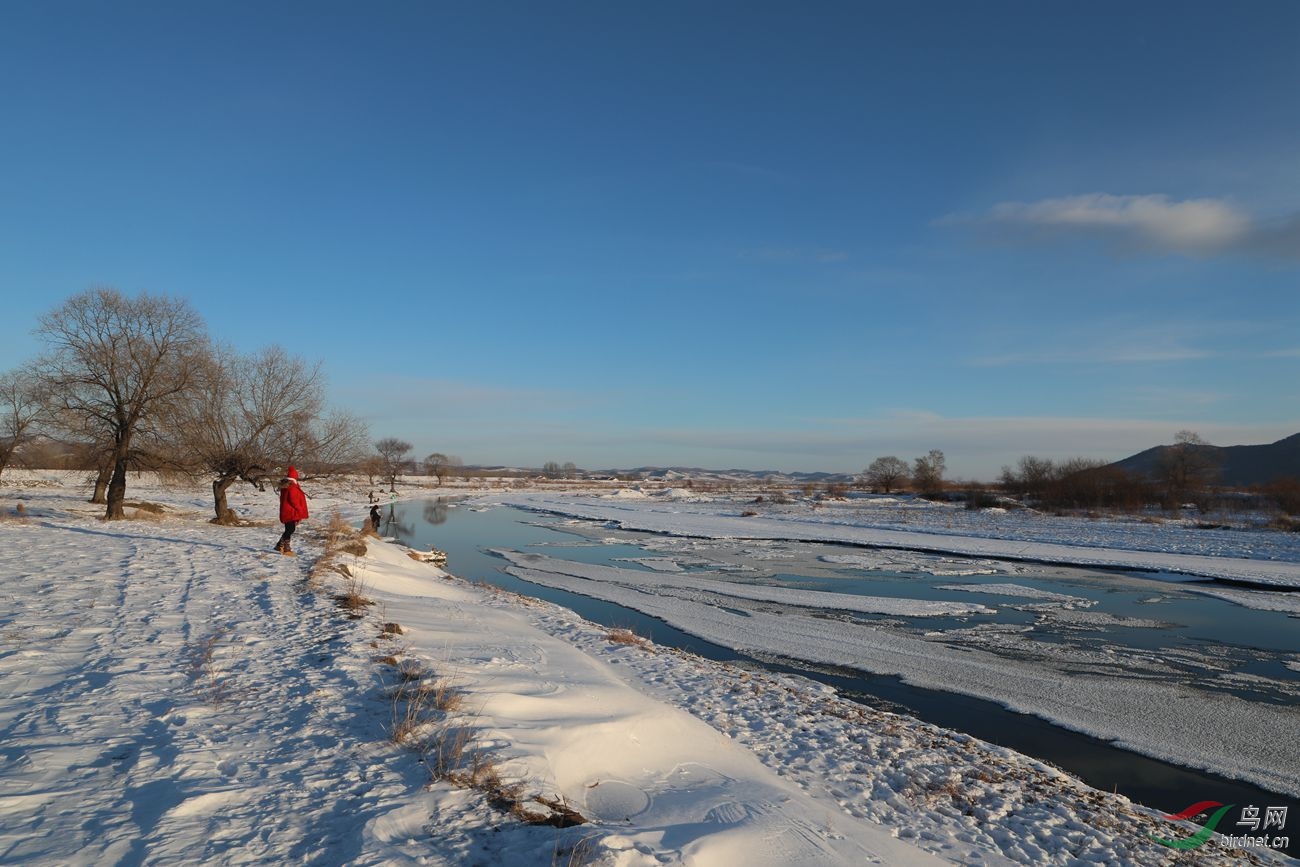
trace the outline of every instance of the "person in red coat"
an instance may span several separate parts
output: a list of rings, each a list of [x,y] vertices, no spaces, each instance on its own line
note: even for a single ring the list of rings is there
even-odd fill
[[[288,466],[285,479],[279,483],[280,505],[279,519],[284,525],[284,532],[274,549],[285,555],[293,555],[291,548],[290,541],[298,522],[309,518],[308,509],[305,495],[298,483],[298,472],[294,466]]]

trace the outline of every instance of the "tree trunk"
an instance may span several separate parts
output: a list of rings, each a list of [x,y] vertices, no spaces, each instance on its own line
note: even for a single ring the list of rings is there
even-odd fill
[[[100,466],[95,480],[93,493],[89,503],[103,505],[107,503],[106,494],[107,489],[111,475],[111,468],[108,466]]]
[[[114,458],[112,473],[107,490],[105,520],[119,520],[125,518],[124,502],[125,498],[127,477],[127,458],[124,450]]]
[[[236,479],[236,476],[224,476],[212,482],[215,516],[212,523],[230,525],[237,523],[237,517],[233,511],[228,508],[227,499],[227,490]]]

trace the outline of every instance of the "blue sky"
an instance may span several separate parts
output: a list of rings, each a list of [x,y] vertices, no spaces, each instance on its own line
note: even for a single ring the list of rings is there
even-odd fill
[[[1300,3],[421,3],[51,2],[0,7],[0,294],[4,312],[0,370],[34,356],[36,317],[91,286],[186,297],[218,337],[250,350],[272,343],[324,364],[334,402],[367,418],[373,432],[480,463],[574,462],[588,468],[667,464],[790,470],[858,471],[879,455],[946,451],[951,476],[989,478],[1022,454],[1119,458],[1193,429],[1218,445],[1272,441],[1300,429]]]

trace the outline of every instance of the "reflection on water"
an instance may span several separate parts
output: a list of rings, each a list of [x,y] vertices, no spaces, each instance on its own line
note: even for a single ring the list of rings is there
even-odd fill
[[[863,550],[830,545],[681,539],[610,528],[502,507],[488,508],[441,499],[388,507],[383,531],[417,548],[437,547],[449,553],[449,569],[459,576],[561,604],[588,619],[609,626],[629,627],[657,642],[723,661],[745,657],[618,605],[526,582],[503,571],[508,564],[490,549],[542,553],[553,558],[655,573],[662,570],[690,576],[700,582],[748,582],[851,594],[983,604],[997,613],[963,617],[888,618],[854,615],[886,627],[1022,659],[1100,658],[1120,662],[1145,676],[1162,676],[1256,700],[1295,703],[1300,674],[1285,663],[1300,659],[1296,620],[1276,612],[1258,611],[1180,590],[1178,584],[1149,575],[982,561],[899,552],[851,553]],[[1222,802],[1259,802],[1271,797],[1260,789],[1139,756],[980,699],[909,687],[897,678],[768,661],[765,666],[817,678],[866,703],[904,708],[919,717],[1061,765],[1100,789],[1116,789],[1141,802],[1172,811],[1184,807],[1189,793],[1211,793]],[[1074,601],[1008,596],[1018,587],[1038,588]],[[908,562],[932,571],[903,571]]]

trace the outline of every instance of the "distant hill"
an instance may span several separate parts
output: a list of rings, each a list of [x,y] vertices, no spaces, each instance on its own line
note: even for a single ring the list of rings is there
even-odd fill
[[[1242,445],[1222,447],[1210,445],[1193,446],[1220,468],[1215,484],[1231,487],[1240,487],[1265,484],[1283,477],[1300,478],[1300,432],[1274,443],[1263,445]],[[1163,457],[1172,446],[1162,445],[1144,451],[1117,462],[1112,465],[1132,474],[1152,477],[1157,474]]]

